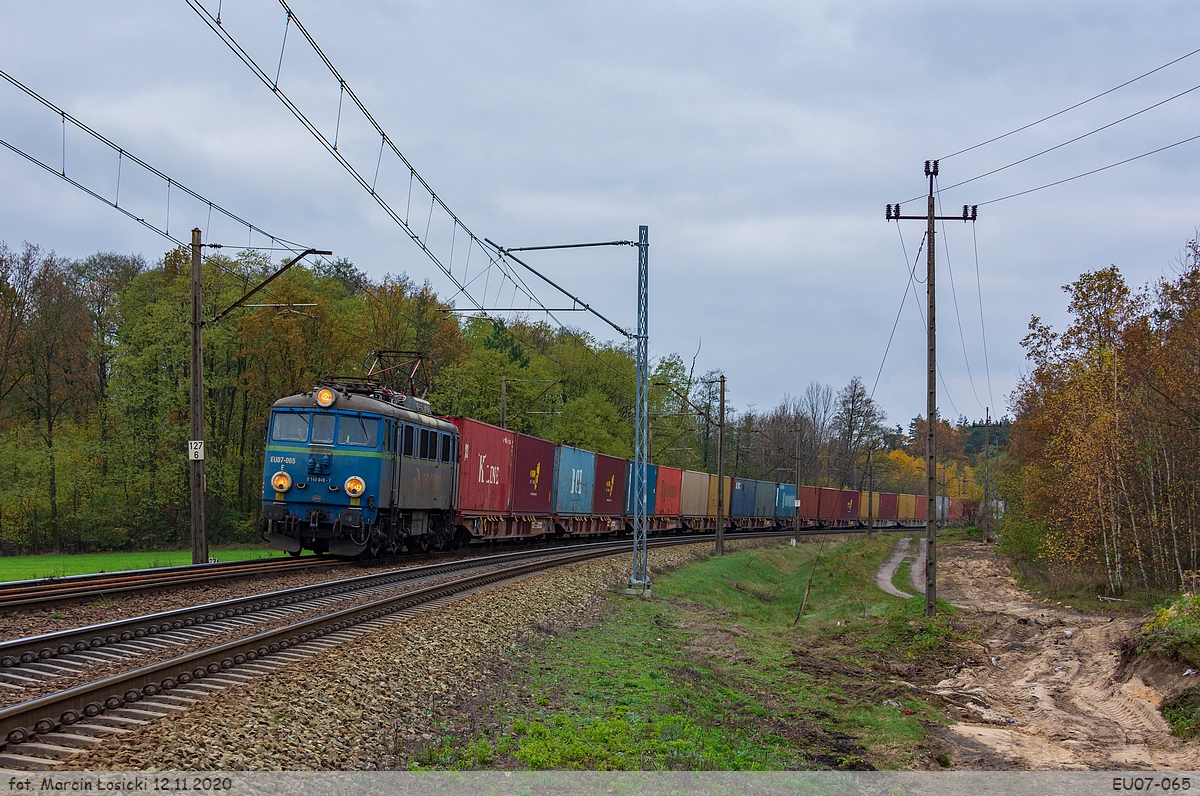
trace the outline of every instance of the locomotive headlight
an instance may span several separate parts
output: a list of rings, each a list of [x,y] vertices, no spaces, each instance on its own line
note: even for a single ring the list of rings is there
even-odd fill
[[[274,490],[279,493],[286,492],[292,485],[292,477],[286,472],[280,471],[273,474],[271,480],[271,484]]]
[[[348,496],[353,498],[360,497],[365,491],[366,485],[364,480],[358,476],[351,476],[345,481],[344,488],[345,492]]]
[[[325,387],[318,390],[316,394],[316,400],[321,407],[329,407],[336,401],[336,394],[332,389]]]

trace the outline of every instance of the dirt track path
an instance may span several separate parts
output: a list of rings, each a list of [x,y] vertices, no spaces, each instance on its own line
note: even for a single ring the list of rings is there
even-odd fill
[[[894,586],[893,581],[894,576],[909,552],[910,539],[905,537],[898,540],[891,557],[881,566],[876,575],[876,583],[880,589],[891,595],[903,598],[908,598],[915,596],[901,590]]]
[[[1185,665],[1159,660],[1120,670],[1120,641],[1134,634],[1144,620],[1082,614],[1064,607],[1036,604],[1018,587],[992,546],[979,543],[958,543],[940,548],[939,594],[971,614],[981,628],[980,642],[962,668],[930,690],[952,704],[963,720],[949,728],[944,740],[959,746],[955,766],[982,768],[1062,769],[1147,768],[1200,769],[1200,746],[1172,737],[1157,708],[1164,696],[1194,683],[1181,677]]]

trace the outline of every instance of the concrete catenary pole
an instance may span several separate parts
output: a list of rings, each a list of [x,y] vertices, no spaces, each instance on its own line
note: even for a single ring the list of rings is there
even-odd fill
[[[191,253],[191,301],[190,432],[188,452],[190,462],[191,528],[192,560],[193,564],[206,563],[209,557],[205,507],[204,413],[202,331],[201,259],[201,230],[196,228],[192,230]]]
[[[716,518],[716,531],[715,554],[719,556],[723,555],[724,551],[725,506],[724,502],[725,488],[724,468],[725,452],[725,394],[726,378],[723,373],[719,379],[719,410],[717,466],[718,484]]]

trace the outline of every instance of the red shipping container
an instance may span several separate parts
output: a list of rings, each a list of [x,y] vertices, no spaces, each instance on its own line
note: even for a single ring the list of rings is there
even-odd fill
[[[593,504],[593,515],[598,516],[619,516],[623,514],[624,504],[626,471],[628,464],[627,460],[601,454],[596,454],[595,490]]]
[[[661,516],[679,516],[681,508],[681,497],[683,470],[671,467],[659,466],[657,476],[657,486],[655,510],[655,514]]]
[[[819,488],[819,494],[818,519],[836,519],[840,518],[840,507],[841,491],[837,489],[827,488]]]
[[[884,520],[893,520],[897,519],[897,495],[893,493],[880,493],[879,515],[879,519]]]
[[[927,496],[916,495],[915,512],[915,520],[924,521],[927,519],[928,500]]]
[[[517,516],[542,516],[551,514],[551,502],[554,484],[555,448],[554,443],[524,434],[516,434],[513,457],[513,467],[511,513]]]
[[[963,517],[963,501],[957,498],[950,498],[949,503],[949,521],[960,521]]]
[[[814,519],[818,518],[819,499],[819,492],[817,487],[807,486],[799,486],[797,490],[800,504],[797,510],[797,516],[803,519]]]
[[[449,417],[448,420],[458,427],[460,434],[460,446],[458,510],[469,515],[500,515],[508,513],[510,506],[510,491],[514,434],[509,431],[465,417]]]
[[[859,520],[859,512],[860,492],[851,490],[841,490],[839,508],[840,513],[839,518],[846,520]]]

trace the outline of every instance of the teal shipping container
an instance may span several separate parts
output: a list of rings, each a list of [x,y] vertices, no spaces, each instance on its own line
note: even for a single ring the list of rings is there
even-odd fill
[[[648,517],[655,515],[658,472],[658,465],[647,464],[647,488],[646,513]],[[625,509],[626,515],[633,517],[632,495],[634,478],[634,463],[630,461],[626,471],[626,492]]]
[[[795,506],[796,494],[796,486],[791,484],[778,484],[776,492],[776,504],[775,517],[783,519],[791,519],[795,517],[796,510]]]
[[[554,514],[562,516],[591,516],[595,488],[596,454],[566,445],[559,445],[556,450],[555,471],[555,491],[552,510]]]
[[[756,493],[753,516],[757,518],[769,518],[774,517],[776,505],[776,482],[757,481]]]

